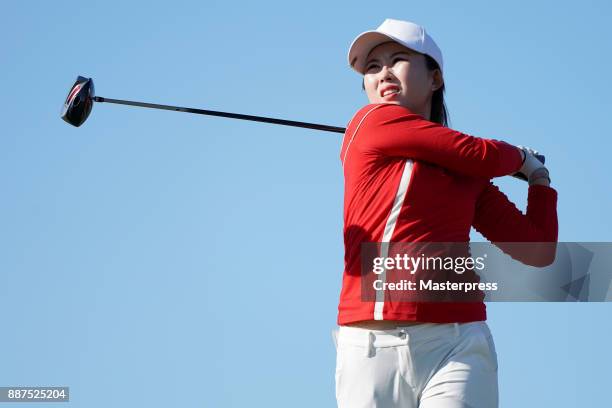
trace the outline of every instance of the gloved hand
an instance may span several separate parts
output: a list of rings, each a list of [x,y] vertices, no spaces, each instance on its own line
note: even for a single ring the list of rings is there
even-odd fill
[[[550,179],[548,170],[544,165],[544,156],[540,155],[537,151],[530,148],[518,145],[517,147],[521,149],[525,156],[521,167],[518,172],[513,174],[513,176],[526,181],[531,185],[531,182],[537,178],[544,177],[548,178],[549,183]]]

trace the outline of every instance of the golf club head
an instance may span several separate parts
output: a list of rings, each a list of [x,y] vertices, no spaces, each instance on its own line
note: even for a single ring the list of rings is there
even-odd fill
[[[62,110],[61,118],[68,123],[76,127],[78,127],[86,121],[93,107],[94,90],[93,79],[78,76],[67,97]]]

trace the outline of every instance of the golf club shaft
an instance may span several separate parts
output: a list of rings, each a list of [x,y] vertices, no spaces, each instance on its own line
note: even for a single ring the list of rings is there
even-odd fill
[[[290,126],[340,133],[345,133],[346,129],[342,127],[338,127],[326,125],[295,121],[273,118],[232,113],[174,106],[122,100],[94,96],[93,99],[96,102],[103,102],[148,108],[175,111],[230,118]],[[543,164],[545,161],[545,156],[537,154],[536,156]],[[524,175],[517,173],[513,176],[525,180],[527,179]]]
[[[190,108],[166,105],[138,102],[94,96],[93,100],[96,102],[102,102],[150,108],[183,112],[222,117],[261,122],[268,123],[326,131],[338,133],[345,133],[345,128],[326,125],[303,122],[280,119],[240,114],[216,111]]]

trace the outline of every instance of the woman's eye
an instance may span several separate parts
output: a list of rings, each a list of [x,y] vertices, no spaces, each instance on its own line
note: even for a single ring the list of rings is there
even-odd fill
[[[376,69],[380,69],[380,65],[377,63],[372,63],[368,65],[366,65],[366,72],[368,72]],[[394,57],[391,61],[393,66],[394,65],[400,61],[406,61],[406,58],[404,57]]]

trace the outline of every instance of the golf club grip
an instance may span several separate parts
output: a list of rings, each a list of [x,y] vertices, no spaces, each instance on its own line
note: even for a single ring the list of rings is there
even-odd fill
[[[103,102],[142,107],[183,112],[213,116],[268,123],[326,131],[338,133],[345,133],[345,128],[319,124],[273,118],[224,112],[175,106],[147,103],[107,98],[96,96],[94,98],[94,102]]]

